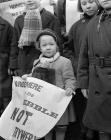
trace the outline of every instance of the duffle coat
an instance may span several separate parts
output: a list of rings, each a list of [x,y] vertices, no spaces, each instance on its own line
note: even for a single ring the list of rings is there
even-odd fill
[[[12,80],[10,76],[8,74],[9,59],[10,51],[11,41],[13,33],[13,27],[6,21],[2,18],[0,16],[0,98],[3,97],[11,97],[11,88]]]
[[[33,66],[33,64],[34,60],[38,58],[40,54],[40,51],[35,49],[35,47],[33,46],[24,46],[23,49],[19,49],[18,47],[18,43],[24,23],[24,19],[25,13],[24,14],[19,16],[15,21],[14,28],[14,32],[13,39],[11,47],[10,64],[10,68],[13,69],[18,69],[18,75],[22,75],[26,73],[30,73]],[[53,30],[57,33],[59,37],[61,36],[60,29],[60,24],[58,18],[52,14],[48,11],[43,8],[40,12],[41,16],[42,24],[43,29],[48,28],[52,29]]]
[[[111,133],[111,62],[111,15],[107,15],[106,13],[100,13],[97,15],[88,23],[85,36],[82,42],[81,47],[79,60],[78,69],[78,76],[79,86],[83,89],[89,89],[88,99],[87,106],[83,121],[85,125],[89,128],[100,131],[108,132]],[[105,62],[107,58],[109,61]]]

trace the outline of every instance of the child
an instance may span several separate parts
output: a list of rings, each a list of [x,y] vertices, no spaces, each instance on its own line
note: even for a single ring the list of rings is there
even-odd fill
[[[78,0],[78,6],[77,4],[78,12],[81,12],[82,16],[81,19],[74,23],[70,29],[68,36],[68,40],[64,45],[64,56],[71,59],[72,61],[73,66],[76,78],[77,76],[77,70],[79,55],[81,43],[83,39],[86,29],[87,25],[89,22],[94,16],[97,12],[99,8],[98,9],[98,4],[96,0]],[[81,89],[78,88],[76,91],[76,96],[73,98],[74,102],[75,111],[77,119],[77,125],[74,127],[77,127],[79,131],[78,130],[78,134],[77,138],[78,137],[82,136],[81,137],[85,136],[85,132],[84,128],[82,124],[82,120],[84,112],[86,107],[87,99],[87,94],[85,94],[86,92],[81,93]],[[88,131],[87,136],[87,137],[91,137],[91,133],[89,136]],[[81,128],[82,125],[82,130]]]
[[[100,140],[108,140],[110,139],[111,129],[111,96],[111,67],[111,17],[111,0],[98,0],[101,7],[101,11],[91,20],[87,26],[86,33],[83,41],[81,44],[81,48],[79,61],[78,70],[78,79],[80,87],[85,90],[85,89],[89,89],[88,100],[87,106],[84,118],[84,123],[88,128],[93,129],[98,131],[100,136]]]
[[[45,81],[49,81],[47,79],[50,79],[49,82],[54,84],[57,86],[66,90],[66,95],[68,96],[72,95],[76,87],[76,81],[73,73],[73,69],[70,60],[64,57],[60,56],[59,49],[59,45],[57,36],[55,32],[49,29],[45,29],[38,35],[37,40],[39,42],[37,46],[38,47],[39,45],[41,53],[40,58],[34,61],[34,66],[30,75],[31,76],[43,79],[46,79]],[[57,124],[55,128],[56,136],[56,140],[64,140],[64,138],[67,126],[69,123],[70,122],[75,121],[75,117],[73,107],[73,106],[70,102],[70,104],[63,115],[59,122]],[[53,132],[53,130],[46,135],[45,140],[52,140]],[[45,76],[49,70],[48,76],[45,77]],[[28,75],[24,75],[23,78],[27,76]],[[48,77],[56,77],[54,78],[50,78]],[[54,75],[56,76],[53,76]]]
[[[61,38],[60,28],[60,24],[58,18],[41,6],[41,0],[27,0],[25,5],[26,7],[26,11],[21,15],[16,18],[14,26],[14,33],[11,45],[10,60],[9,65],[10,75],[16,75],[20,76],[26,73],[29,73],[33,66],[33,61],[39,57],[40,53],[40,51],[36,50],[33,44],[35,43],[35,38],[41,29],[44,29],[49,28],[55,31],[59,36]],[[62,46],[60,49],[62,53]],[[62,44],[62,40],[60,38],[61,42]]]

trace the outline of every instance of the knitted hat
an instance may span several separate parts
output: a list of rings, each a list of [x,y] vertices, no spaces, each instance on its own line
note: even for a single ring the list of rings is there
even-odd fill
[[[43,35],[48,35],[52,36],[55,40],[56,41],[58,42],[58,38],[56,33],[52,30],[48,28],[43,30],[42,30],[37,37],[37,39],[35,40],[39,41],[40,37]]]
[[[23,48],[23,46],[30,46],[36,42],[36,39],[38,35],[42,29],[42,24],[41,17],[39,9],[35,9],[37,10],[28,10],[25,16],[24,21],[24,25],[19,41],[18,47]]]

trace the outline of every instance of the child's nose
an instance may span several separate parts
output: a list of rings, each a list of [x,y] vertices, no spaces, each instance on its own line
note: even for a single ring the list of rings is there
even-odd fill
[[[88,2],[87,4],[87,9],[90,9],[91,7],[91,6]]]
[[[47,45],[47,49],[50,49],[50,45]]]

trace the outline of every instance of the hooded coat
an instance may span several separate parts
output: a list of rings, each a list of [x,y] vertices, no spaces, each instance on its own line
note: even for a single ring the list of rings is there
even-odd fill
[[[12,89],[11,91],[12,84],[12,80],[10,76],[8,74],[9,58],[10,53],[11,41],[13,33],[13,28],[7,21],[0,17],[0,98],[3,97],[11,97],[11,93]]]
[[[83,89],[89,89],[88,99],[87,106],[83,121],[85,125],[89,128],[100,131],[108,132],[111,133],[111,83],[111,58],[110,60],[111,54],[111,15],[107,15],[104,11],[102,14],[100,13],[92,19],[89,23],[87,27],[85,36],[83,42],[82,40],[80,55],[78,67],[78,76],[79,86]]]

